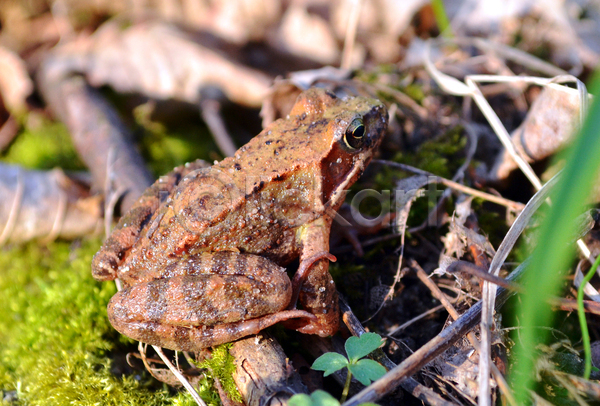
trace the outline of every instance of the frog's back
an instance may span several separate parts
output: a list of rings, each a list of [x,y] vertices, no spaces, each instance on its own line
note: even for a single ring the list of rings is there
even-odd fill
[[[156,207],[156,198],[151,211],[145,214],[143,228],[130,237],[126,247],[120,247],[118,253],[110,252],[112,271],[117,267],[126,274],[128,270],[159,276],[165,267],[188,254],[209,251],[239,251],[267,256],[281,264],[288,262],[296,255],[294,232],[296,227],[323,215],[325,200],[331,197],[322,190],[326,181],[338,187],[339,180],[331,181],[331,168],[344,166],[336,155],[335,162],[325,162],[332,149],[332,143],[342,135],[354,117],[363,110],[367,111],[374,105],[370,100],[361,98],[342,100],[321,89],[311,89],[302,94],[288,117],[274,122],[230,157],[210,167],[186,171],[185,176],[178,178],[171,193]],[[345,153],[344,159],[351,165],[358,159]],[[102,252],[111,251],[112,235],[107,242],[109,247]],[[345,181],[342,187],[352,182]]]

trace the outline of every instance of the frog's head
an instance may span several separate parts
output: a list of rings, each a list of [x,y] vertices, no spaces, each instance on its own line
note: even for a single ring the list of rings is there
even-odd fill
[[[361,97],[338,98],[333,94],[317,87],[303,92],[289,115],[304,116],[311,119],[311,125],[315,131],[308,131],[311,138],[310,144],[312,149],[319,151],[318,165],[321,173],[321,186],[323,201],[327,206],[337,210],[343,202],[347,190],[360,176],[372,158],[374,150],[379,146],[387,127],[387,111],[384,105],[378,100]]]

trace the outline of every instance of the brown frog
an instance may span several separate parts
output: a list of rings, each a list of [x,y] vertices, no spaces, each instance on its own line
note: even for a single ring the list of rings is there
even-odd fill
[[[194,351],[250,335],[278,322],[304,333],[326,336],[337,332],[339,320],[338,298],[334,283],[328,271],[329,260],[336,260],[328,251],[330,227],[348,189],[362,173],[380,142],[387,125],[387,111],[379,101],[360,97],[341,99],[323,89],[313,88],[301,94],[288,117],[274,122],[229,158],[210,166],[198,161],[177,168],[150,187],[131,210],[124,216],[93,260],[92,269],[94,278],[104,281],[119,278],[125,287],[110,300],[108,312],[110,322],[121,333],[142,342],[177,350]],[[291,282],[283,266],[299,257],[299,268]],[[298,301],[303,310],[295,309]]]

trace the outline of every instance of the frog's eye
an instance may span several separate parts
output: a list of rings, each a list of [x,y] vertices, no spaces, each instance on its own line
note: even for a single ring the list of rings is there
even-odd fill
[[[344,140],[347,146],[351,149],[359,149],[363,145],[365,137],[365,128],[362,119],[356,117],[350,124],[347,128],[345,133]]]

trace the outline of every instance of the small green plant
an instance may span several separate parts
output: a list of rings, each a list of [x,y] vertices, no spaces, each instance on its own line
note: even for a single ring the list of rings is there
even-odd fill
[[[310,395],[304,394],[297,394],[291,397],[288,402],[288,406],[339,406],[340,402],[328,393],[322,390],[317,390]]]
[[[312,366],[313,369],[323,371],[325,377],[343,368],[348,368],[348,374],[340,402],[344,402],[347,396],[352,376],[354,375],[357,380],[364,385],[368,385],[374,380],[378,379],[386,373],[386,369],[376,361],[362,358],[378,348],[382,345],[382,337],[375,333],[365,333],[359,337],[351,337],[345,342],[345,347],[348,358],[338,353],[332,352],[326,353],[316,359]],[[321,405],[326,403],[313,403]]]
[[[288,406],[340,406],[340,402],[328,393],[322,390],[317,390],[310,395],[304,394],[297,394],[291,397],[288,402]],[[379,406],[375,404],[370,402],[362,403],[361,406]]]

